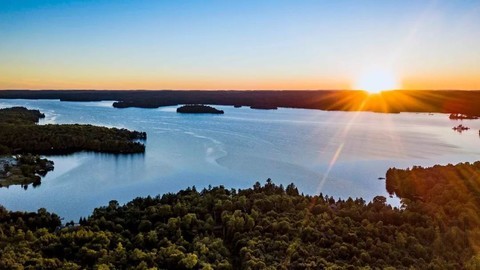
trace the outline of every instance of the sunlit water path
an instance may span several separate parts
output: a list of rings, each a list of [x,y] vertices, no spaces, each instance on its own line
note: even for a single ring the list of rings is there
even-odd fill
[[[444,114],[417,114],[413,113],[383,114],[364,112],[329,112],[313,110],[283,109],[271,111],[215,106],[225,111],[225,115],[193,115],[177,114],[174,107],[151,109],[132,108],[116,109],[111,106],[112,102],[62,102],[55,100],[0,100],[0,107],[22,106],[43,111],[47,117],[40,123],[84,123],[146,131],[148,135],[145,155],[117,155],[82,152],[66,156],[49,156],[55,163],[55,170],[46,176],[39,187],[25,190],[19,186],[0,189],[0,203],[9,209],[35,211],[42,206],[59,214],[67,220],[89,215],[94,208],[106,204],[113,199],[124,203],[136,197],[174,192],[194,185],[199,189],[212,185],[224,185],[229,188],[249,188],[257,181],[263,182],[270,177],[275,183],[286,185],[292,182],[304,193],[312,194],[321,192],[338,197],[362,197],[368,201],[378,195],[388,196],[385,190],[385,182],[377,178],[383,177],[389,167],[410,167],[414,165],[426,166],[480,160],[480,120],[452,121]],[[472,129],[459,134],[451,129],[460,122]]]

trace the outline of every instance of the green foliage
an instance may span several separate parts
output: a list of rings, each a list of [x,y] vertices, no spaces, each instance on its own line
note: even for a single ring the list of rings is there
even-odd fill
[[[113,200],[106,206],[95,209],[90,217],[80,220],[81,225],[59,226],[58,217],[42,209],[37,213],[17,213],[0,209],[0,268],[13,268],[22,266],[38,269],[46,268],[141,269],[378,269],[475,269],[479,261],[473,245],[475,231],[456,226],[445,226],[446,221],[456,222],[449,217],[436,213],[428,203],[419,202],[404,204],[401,209],[385,204],[385,197],[378,197],[368,203],[361,199],[336,200],[327,196],[301,196],[293,184],[285,188],[273,184],[269,179],[265,185],[255,184],[252,189],[238,190],[228,190],[221,186],[197,191],[191,187],[175,194],[170,193],[155,197],[138,198],[122,206]],[[468,208],[459,200],[450,204],[456,203]]]

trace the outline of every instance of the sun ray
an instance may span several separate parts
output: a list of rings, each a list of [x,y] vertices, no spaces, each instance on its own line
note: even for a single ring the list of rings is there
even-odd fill
[[[320,194],[321,191],[329,176],[331,171],[338,160],[342,152],[345,145],[346,139],[347,136],[352,126],[352,125],[360,114],[366,103],[366,102],[365,98],[362,103],[359,105],[358,109],[353,115],[349,122],[347,123],[343,129],[336,133],[338,134],[332,137],[333,138],[340,138],[343,140],[337,148],[330,161],[326,171],[325,172],[322,178],[318,184],[316,191],[316,194]]]

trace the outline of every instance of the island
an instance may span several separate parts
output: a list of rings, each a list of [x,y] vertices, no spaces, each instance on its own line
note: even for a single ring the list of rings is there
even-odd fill
[[[459,113],[452,113],[451,115],[450,113],[449,119],[454,120],[475,120],[480,118],[477,116],[468,115]]]
[[[45,176],[47,172],[53,170],[53,162],[38,155],[68,154],[80,151],[91,151],[118,154],[127,154],[142,153],[146,150],[142,141],[146,140],[146,133],[124,129],[102,127],[90,125],[68,124],[58,124],[38,125],[39,120],[46,116],[38,110],[30,110],[24,107],[0,108],[0,187],[9,186],[15,184],[26,186],[31,183],[39,185],[40,176]]]
[[[195,104],[187,104],[176,109],[177,113],[199,114],[224,114],[224,110],[219,110],[213,107],[207,105]]]
[[[267,105],[259,105],[255,106],[250,106],[251,109],[264,110],[275,110],[279,109],[275,106]]]

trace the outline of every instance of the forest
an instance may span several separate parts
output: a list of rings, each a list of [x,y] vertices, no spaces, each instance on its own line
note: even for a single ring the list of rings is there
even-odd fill
[[[44,90],[40,91],[16,90],[2,90],[0,94],[0,99],[59,99],[63,101],[95,101],[110,100],[114,101],[113,106],[117,108],[139,107],[146,108],[157,108],[163,106],[174,106],[186,104],[203,104],[237,106],[245,106],[264,109],[273,109],[283,107],[291,108],[314,109],[337,111],[368,111],[389,113],[410,112],[431,112],[463,114],[469,116],[480,116],[480,91],[444,90],[401,90],[387,91],[372,95],[364,91],[352,90],[300,90],[296,91],[278,90],[260,91],[256,90],[248,91],[209,91],[191,90],[187,91],[163,90],[156,91],[98,90]]]
[[[193,187],[174,193],[135,199],[124,205],[112,200],[107,206],[96,208],[89,217],[80,218],[79,223],[69,222],[62,226],[59,216],[40,208],[37,213],[15,212],[0,208],[0,269],[54,269],[244,269],[480,269],[479,245],[478,188],[480,180],[478,176],[480,163],[431,167],[429,168],[391,169],[387,175],[388,190],[401,197],[401,205],[395,208],[386,203],[386,197],[378,196],[369,202],[359,198],[336,199],[322,194],[314,195],[301,195],[293,183],[287,186],[276,185],[269,178],[263,185],[257,182],[251,189],[228,189],[222,186],[205,188],[200,191]]]
[[[61,124],[37,125],[40,119],[46,117],[39,110],[32,110],[22,107],[0,108],[0,167],[0,187],[7,187],[11,185],[21,185],[26,189],[30,183],[34,186],[41,185],[41,176],[45,176],[47,172],[54,169],[53,162],[44,158],[40,158],[39,154],[66,154],[78,151],[92,151],[118,154],[137,153],[144,153],[145,145],[137,140],[146,140],[146,133],[122,129],[101,127],[89,125],[69,124]]]
[[[135,140],[146,140],[146,132],[130,131],[125,129],[109,128],[90,125],[68,124],[58,124],[36,125],[40,118],[46,117],[37,110],[29,110],[23,107],[14,107],[12,108],[0,109],[0,154],[7,154],[16,153],[23,154],[27,153],[44,154],[65,154],[83,150],[112,153],[141,153],[145,151],[145,145]]]

